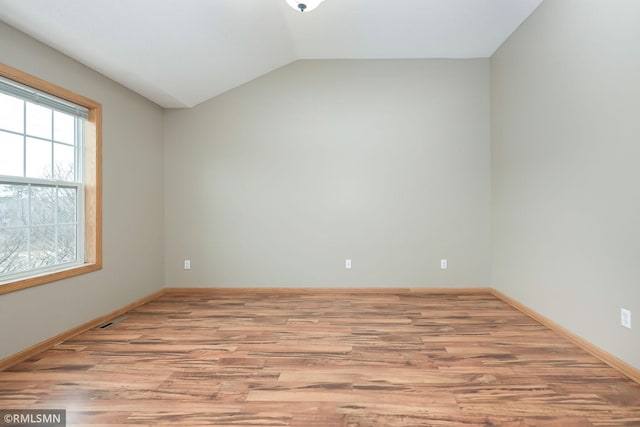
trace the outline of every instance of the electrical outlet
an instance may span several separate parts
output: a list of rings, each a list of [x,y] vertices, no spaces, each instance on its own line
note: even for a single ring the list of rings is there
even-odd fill
[[[345,259],[345,269],[350,269],[352,268],[352,264],[351,259]]]
[[[440,262],[440,268],[443,269],[447,269],[448,267],[447,260],[445,259],[441,259]]]
[[[631,328],[631,311],[624,308],[621,308],[620,315],[620,320],[621,326],[628,328]]]
[[[191,268],[191,264],[189,259],[185,259],[184,262],[184,270],[190,270]]]

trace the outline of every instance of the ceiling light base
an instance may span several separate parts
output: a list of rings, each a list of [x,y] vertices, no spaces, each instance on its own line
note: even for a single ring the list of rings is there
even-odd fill
[[[304,0],[300,1],[294,0],[286,0],[289,5],[295,10],[302,12],[311,11],[318,7],[324,0]]]

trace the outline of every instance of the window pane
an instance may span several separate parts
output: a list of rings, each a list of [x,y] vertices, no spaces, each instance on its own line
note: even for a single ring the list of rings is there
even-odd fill
[[[27,134],[31,136],[35,136],[48,139],[52,139],[52,110],[38,105],[27,102],[26,107],[26,126]]]
[[[31,186],[31,225],[51,225],[55,224],[56,206],[56,187],[36,186]]]
[[[35,79],[16,71],[11,75],[17,86],[6,80],[4,69],[0,78],[0,142],[0,283],[0,289],[9,291],[22,287],[21,279],[30,278],[29,285],[46,283],[60,276],[74,275],[100,268],[101,255],[100,246],[102,233],[98,221],[101,209],[99,189],[100,151],[96,135],[92,132],[84,136],[84,122],[90,121],[88,116],[100,117],[101,105],[90,102],[88,108],[68,100],[79,98],[68,91],[44,84],[52,93],[46,93],[29,86]],[[96,167],[82,171],[83,157],[87,153]],[[74,268],[86,259],[90,267],[81,269]],[[59,269],[59,264],[75,267],[63,272]],[[85,240],[91,244],[85,258]],[[85,211],[84,200],[92,207]],[[6,95],[11,90],[16,91],[14,95]],[[84,218],[85,212],[89,216],[85,224]],[[87,187],[82,183],[86,177]]]
[[[0,175],[19,176],[23,176],[23,154],[24,148],[22,136],[0,131]]]
[[[73,146],[64,145],[62,144],[54,143],[54,179],[69,181],[75,181],[74,167],[75,157],[75,150]]]
[[[70,144],[74,144],[75,136],[75,121],[74,117],[60,112],[54,111],[54,140],[60,142]]]
[[[58,224],[76,224],[76,188],[58,188]]]
[[[0,184],[0,227],[15,227],[28,225],[28,193],[29,189],[27,185],[13,184]]]
[[[43,226],[41,227],[35,227],[31,228],[31,239],[30,243],[31,247],[31,268],[40,268],[50,266],[56,264],[56,258],[55,249],[56,245],[55,238],[55,226]]]
[[[0,93],[0,129],[4,129],[20,133],[24,132],[24,101],[14,97]]]
[[[77,259],[77,254],[76,250],[77,246],[76,229],[76,225],[64,225],[58,227],[58,259],[60,263],[72,262]]]
[[[4,229],[0,228],[0,274],[7,274],[26,270],[28,269],[27,244],[27,228],[16,228]]]
[[[50,179],[52,178],[52,163],[51,142],[32,138],[27,138],[27,152],[26,177]]]

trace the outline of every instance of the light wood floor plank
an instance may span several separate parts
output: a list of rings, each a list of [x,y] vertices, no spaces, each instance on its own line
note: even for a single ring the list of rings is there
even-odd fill
[[[247,292],[171,292],[126,313],[126,319],[105,330],[93,329],[0,373],[0,409],[67,408],[68,426],[251,426],[330,427],[487,426],[526,427],[640,426],[640,386],[565,339],[487,292],[421,293],[406,289],[380,292],[318,291],[292,292],[274,289],[253,295]]]

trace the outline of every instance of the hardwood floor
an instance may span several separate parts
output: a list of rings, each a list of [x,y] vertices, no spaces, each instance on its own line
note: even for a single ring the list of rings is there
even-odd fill
[[[123,321],[107,329],[94,329],[0,373],[0,408],[67,408],[67,425],[138,426],[296,426],[300,427],[431,426],[534,426],[563,427],[586,426],[640,426],[640,386],[500,300],[488,294],[425,294],[401,290],[392,293],[290,292],[167,294],[128,313]]]

